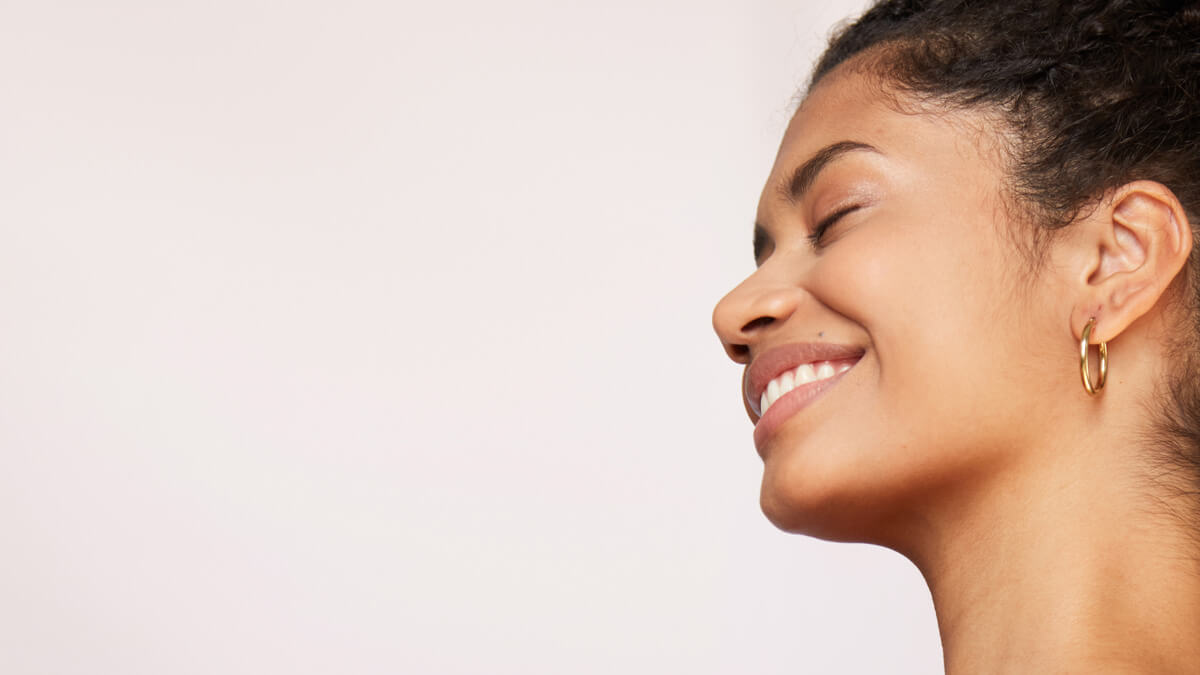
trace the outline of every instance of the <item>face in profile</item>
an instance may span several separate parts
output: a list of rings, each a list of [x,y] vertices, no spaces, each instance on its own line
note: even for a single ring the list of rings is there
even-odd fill
[[[832,73],[814,88],[791,121],[759,202],[755,242],[756,270],[717,304],[713,323],[730,357],[747,367],[743,383],[744,404],[754,424],[754,443],[765,464],[761,498],[764,513],[780,528],[832,539],[870,541],[903,549],[905,534],[930,522],[932,511],[953,504],[958,491],[996,489],[995,480],[1054,418],[1057,380],[1040,377],[1039,369],[1062,370],[1070,361],[1069,305],[1056,306],[1054,282],[1029,283],[1028,263],[1015,244],[1023,229],[1009,214],[1003,190],[1005,173],[994,132],[984,118],[965,113],[904,112],[874,80],[850,71]]]

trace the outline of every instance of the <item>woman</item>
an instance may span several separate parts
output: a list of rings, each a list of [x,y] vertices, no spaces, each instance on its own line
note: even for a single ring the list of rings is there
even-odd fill
[[[882,1],[833,39],[785,135],[759,205],[753,248],[758,269],[717,304],[713,323],[730,358],[746,366],[743,398],[765,468],[760,501],[767,516],[781,529],[834,540],[878,543],[902,552],[918,566],[931,588],[949,673],[1200,673],[1200,255],[1193,247],[1193,226],[1200,222],[1200,3],[1085,0],[985,2]]]

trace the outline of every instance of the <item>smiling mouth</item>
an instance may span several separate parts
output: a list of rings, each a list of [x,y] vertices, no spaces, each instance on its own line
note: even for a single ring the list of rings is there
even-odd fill
[[[804,364],[780,374],[769,382],[760,397],[757,406],[751,406],[759,417],[764,416],[775,402],[792,391],[805,386],[829,380],[851,369],[857,360],[842,359],[834,361],[822,361]]]
[[[799,392],[810,392],[828,387],[837,379],[855,365],[866,353],[862,346],[818,342],[814,343],[791,343],[777,346],[755,356],[746,371],[743,383],[743,395],[746,400],[746,407],[759,419],[782,397],[795,398]]]
[[[757,364],[752,364],[748,372],[747,398],[757,394],[757,400],[748,406],[755,417],[754,440],[760,456],[766,459],[770,440],[787,421],[807,408],[840,383],[841,379],[861,361],[864,352],[852,348],[804,345],[792,345],[770,352]],[[788,368],[764,383],[764,379],[779,368]]]

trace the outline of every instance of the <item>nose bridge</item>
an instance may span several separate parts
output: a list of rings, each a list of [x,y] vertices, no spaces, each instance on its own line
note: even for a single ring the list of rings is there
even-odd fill
[[[718,302],[713,313],[713,325],[726,351],[733,360],[744,363],[748,358],[750,349],[771,326],[783,323],[797,310],[803,301],[805,292],[798,279],[772,273],[764,266],[752,274]]]

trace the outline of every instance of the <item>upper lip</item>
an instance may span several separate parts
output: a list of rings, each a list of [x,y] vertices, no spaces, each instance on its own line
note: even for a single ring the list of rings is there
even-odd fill
[[[758,411],[758,402],[770,381],[790,370],[807,363],[853,359],[859,359],[866,351],[861,347],[828,343],[792,343],[773,348],[754,358],[747,370],[745,381],[746,394],[748,401],[754,409]]]

